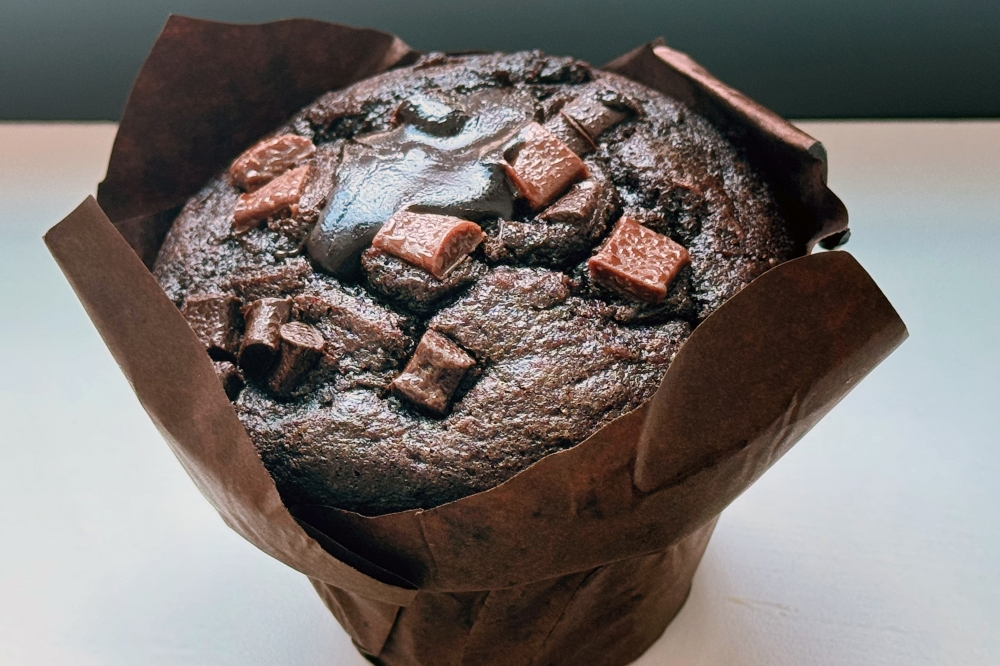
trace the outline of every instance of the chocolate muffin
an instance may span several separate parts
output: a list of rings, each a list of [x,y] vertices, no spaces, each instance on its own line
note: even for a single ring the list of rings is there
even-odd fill
[[[806,251],[792,239],[767,183],[709,122],[663,94],[573,59],[528,53],[453,56],[431,53],[412,63],[322,96],[248,150],[189,201],[174,222],[155,262],[154,275],[205,344],[239,416],[288,506],[325,505],[370,515],[435,506],[496,486],[549,454],[574,446],[651,397],[680,346],[706,316],[764,271]]]

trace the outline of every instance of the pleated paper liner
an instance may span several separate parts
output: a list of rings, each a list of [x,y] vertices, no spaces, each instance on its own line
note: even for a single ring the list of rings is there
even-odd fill
[[[718,515],[906,337],[905,327],[882,293],[853,257],[842,251],[813,254],[779,265],[751,283],[698,326],[676,357],[653,398],[573,448],[548,456],[498,487],[433,509],[367,517],[327,507],[286,507],[223,391],[204,348],[147,269],[180,206],[242,150],[322,93],[413,61],[418,55],[395,36],[306,19],[259,25],[230,25],[171,16],[138,77],[124,112],[99,200],[89,199],[45,235],[47,244],[145,408],[195,483],[230,527],[267,553],[310,577],[327,606],[372,662],[386,664],[618,665],[636,658],[655,640],[682,605]],[[618,58],[605,67],[677,98],[715,124],[768,180],[800,246],[833,245],[847,232],[846,209],[826,185],[825,151],[816,140],[712,77],[686,56],[655,41]]]

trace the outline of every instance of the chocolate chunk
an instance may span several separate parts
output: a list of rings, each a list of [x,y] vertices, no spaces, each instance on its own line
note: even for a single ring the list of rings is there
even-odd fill
[[[589,176],[588,169],[575,152],[538,123],[529,123],[520,132],[512,145],[504,151],[505,167],[509,176],[521,195],[535,211],[542,208],[564,192],[574,182]]]
[[[603,103],[597,94],[584,94],[571,101],[562,108],[560,113],[573,121],[594,140],[606,130],[621,122],[627,117],[628,113],[620,108],[613,108]]]
[[[541,220],[583,224],[591,219],[595,210],[602,199],[604,186],[608,184],[603,185],[594,179],[589,179],[576,184],[562,197],[538,215]]]
[[[316,148],[310,139],[293,134],[282,134],[260,142],[243,153],[231,165],[229,175],[232,184],[247,191],[255,190],[308,158],[315,152]]]
[[[643,302],[658,303],[666,296],[668,286],[683,266],[690,262],[688,251],[682,246],[627,217],[621,217],[608,240],[596,255],[589,259],[588,265],[592,278],[597,282],[626,296]]]
[[[227,396],[231,401],[236,399],[246,384],[238,368],[232,363],[228,361],[217,361],[213,363],[215,371],[221,382],[224,390]]]
[[[297,204],[304,191],[310,168],[307,164],[288,171],[272,180],[258,190],[240,195],[234,213],[233,226],[238,232],[250,229],[269,217],[288,210],[294,216],[297,212]]]
[[[591,178],[573,186],[568,193],[544,210],[534,219],[524,221],[514,220],[501,220],[495,224],[484,224],[484,231],[488,234],[482,245],[482,253],[492,263],[516,263],[568,269],[584,260],[591,254],[596,243],[609,229],[608,221],[616,219],[619,206],[618,192],[603,172],[601,166],[595,162],[588,165]]]
[[[576,92],[572,91],[556,86],[537,86],[533,91],[539,98],[541,109],[541,121],[543,124],[556,116],[562,107],[577,96]]]
[[[540,52],[536,51],[529,55],[534,56],[535,61],[526,73],[525,81],[532,84],[545,83],[570,83],[579,84],[589,81],[592,77],[591,67],[588,63],[568,57],[560,56],[543,56]]]
[[[604,89],[599,91],[589,91],[575,98],[562,107],[559,114],[570,122],[574,128],[586,134],[590,139],[595,141],[604,132],[623,121],[631,114],[641,115],[643,109],[637,102],[616,91]]]
[[[408,123],[429,134],[437,136],[452,136],[462,130],[469,117],[463,110],[453,107],[423,95],[414,95],[401,103],[396,112],[397,122]]]
[[[218,360],[228,360],[233,358],[238,346],[238,320],[239,300],[230,294],[209,294],[189,297],[181,311],[191,327],[205,346],[211,356]]]
[[[272,266],[268,266],[255,271],[239,272],[223,282],[223,288],[234,291],[244,302],[250,302],[267,297],[280,297],[292,292],[302,289],[313,272],[310,264],[306,259],[297,258]]]
[[[478,224],[451,216],[397,210],[373,238],[372,246],[402,259],[426,271],[439,280],[443,278],[460,262],[479,245],[484,235]]]
[[[579,156],[584,156],[596,150],[596,145],[586,132],[567,116],[558,113],[543,124],[551,134],[564,143]]]
[[[305,187],[297,204],[297,209],[294,217],[280,216],[271,217],[267,221],[268,230],[277,232],[298,243],[302,242],[302,248],[296,252],[303,252],[305,237],[318,220],[336,181],[336,175],[343,153],[344,141],[335,141],[319,145],[309,163],[310,171]]]
[[[325,340],[320,332],[308,324],[296,321],[284,324],[279,328],[280,346],[280,357],[269,383],[271,390],[280,395],[288,394],[296,387],[302,378],[313,366],[323,351],[325,344]]]
[[[460,348],[443,335],[433,330],[428,330],[422,338],[403,373],[392,382],[392,389],[411,401],[441,416],[446,412],[451,398],[467,371],[475,364],[474,360]]]
[[[238,357],[239,365],[250,374],[260,376],[270,369],[280,348],[280,327],[287,322],[291,311],[291,303],[290,299],[264,298],[253,302],[244,310],[245,330]]]

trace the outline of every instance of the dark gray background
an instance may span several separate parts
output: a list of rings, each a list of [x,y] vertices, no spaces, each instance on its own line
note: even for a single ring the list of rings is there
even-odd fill
[[[169,12],[240,23],[303,16],[377,28],[396,33],[416,49],[433,50],[541,48],[550,52],[571,54],[599,64],[655,36],[663,36],[671,46],[686,51],[722,79],[787,117],[1000,117],[1000,0],[769,0],[755,3],[730,0],[630,1],[566,0],[338,0],[210,0],[0,0],[0,119],[117,119],[141,63]]]

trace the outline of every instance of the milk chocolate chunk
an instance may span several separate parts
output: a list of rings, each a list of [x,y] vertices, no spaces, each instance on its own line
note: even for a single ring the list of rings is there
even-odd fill
[[[594,179],[588,179],[575,184],[567,193],[537,216],[542,220],[582,224],[591,218],[602,198],[604,187],[610,185],[601,183]]]
[[[538,123],[529,123],[520,132],[514,142],[504,153],[505,165],[508,175],[521,195],[534,211],[543,208],[564,192],[574,182],[589,177],[587,167],[573,150]]]
[[[587,133],[571,119],[564,115],[557,112],[554,116],[544,123],[543,127],[558,139],[567,145],[573,152],[582,157],[596,150],[596,145]]]
[[[246,384],[238,368],[232,363],[228,361],[217,361],[213,363],[215,371],[221,382],[224,390],[227,396],[230,400],[235,400]]]
[[[591,93],[582,95],[569,102],[561,109],[560,113],[570,119],[580,128],[588,134],[591,139],[596,139],[600,134],[621,122],[630,115],[624,100],[616,103],[618,99],[613,93],[604,92],[595,94]]]
[[[589,259],[588,266],[592,278],[598,283],[635,300],[657,304],[665,298],[669,285],[683,266],[689,262],[690,258],[687,250],[664,235],[654,232],[628,217],[621,217],[608,240],[598,253]]]
[[[282,263],[253,270],[237,270],[222,282],[223,289],[232,290],[244,302],[250,302],[267,297],[281,297],[288,293],[300,290],[304,287],[313,272],[308,260],[300,258],[293,258]]]
[[[475,223],[452,216],[404,211],[398,211],[392,215],[375,236],[372,243],[373,247],[395,256],[426,271],[439,280],[444,278],[452,269],[477,247],[484,237],[482,229]]]
[[[397,122],[408,123],[429,134],[437,136],[453,136],[461,130],[469,119],[468,115],[464,111],[423,95],[414,95],[401,103],[396,112]]]
[[[293,134],[282,134],[271,138],[266,139],[251,147],[237,158],[230,167],[230,182],[235,186],[248,191],[255,190],[310,157],[317,149],[310,139]]]
[[[209,294],[189,297],[180,311],[213,358],[219,360],[232,359],[238,348],[238,333],[237,329],[239,300],[230,294]]]
[[[288,394],[298,385],[303,377],[314,365],[324,349],[325,341],[321,333],[316,329],[308,324],[296,321],[283,324],[279,329],[280,345],[280,357],[269,383],[271,390],[280,395]]]
[[[273,363],[281,345],[280,327],[288,321],[291,310],[291,299],[263,298],[253,302],[244,311],[245,331],[237,360],[241,367],[252,375],[260,375],[267,371]]]
[[[309,166],[305,165],[288,171],[272,180],[258,190],[240,195],[235,208],[233,226],[238,232],[250,229],[269,217],[288,210],[292,215],[296,215],[298,202],[304,192],[309,172]]]
[[[446,412],[452,396],[468,370],[475,364],[474,360],[459,347],[443,335],[433,330],[428,330],[423,336],[403,373],[392,382],[391,388],[412,402],[434,413],[442,415]]]

